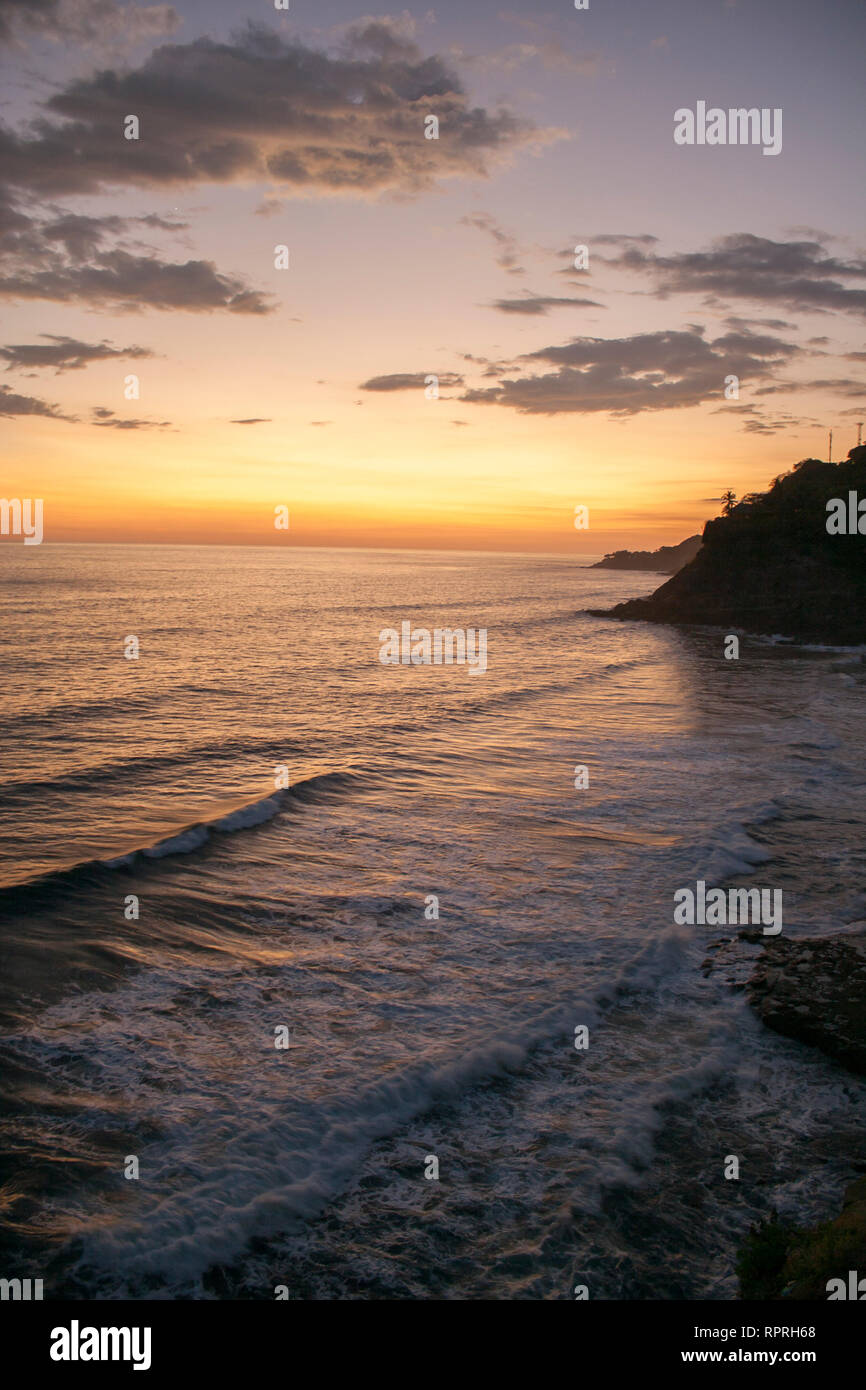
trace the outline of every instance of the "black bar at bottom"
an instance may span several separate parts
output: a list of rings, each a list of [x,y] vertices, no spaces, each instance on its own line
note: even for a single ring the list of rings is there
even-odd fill
[[[298,1354],[317,1377],[345,1355],[350,1371],[428,1380],[437,1360],[451,1376],[458,1346],[491,1360],[520,1351],[548,1366],[555,1352],[547,1338],[562,1335],[560,1352],[576,1374],[600,1363],[608,1371],[666,1372],[674,1367],[801,1367],[820,1371],[824,1378],[858,1363],[866,1320],[858,1302],[579,1302],[545,1313],[524,1303],[501,1324],[494,1304],[469,1305],[450,1300],[437,1307],[404,1303],[378,1309],[365,1300],[335,1303],[290,1301],[279,1302],[5,1302],[0,1305],[0,1322],[5,1362],[18,1361],[19,1373],[41,1372],[56,1378],[99,1376],[100,1371],[162,1378],[182,1373],[273,1375],[280,1367],[291,1380],[299,1373]]]

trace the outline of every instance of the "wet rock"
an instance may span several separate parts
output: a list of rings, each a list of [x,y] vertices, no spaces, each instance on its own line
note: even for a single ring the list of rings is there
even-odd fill
[[[818,1048],[851,1071],[866,1076],[866,931],[831,938],[796,940],[777,938],[767,942],[746,985],[746,998],[766,1026],[779,1033]]]

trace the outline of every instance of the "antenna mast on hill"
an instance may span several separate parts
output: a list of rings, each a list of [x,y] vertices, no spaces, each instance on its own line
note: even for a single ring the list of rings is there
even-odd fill
[[[861,445],[862,427],[863,422],[858,422],[858,439],[857,443],[858,449]]]
[[[828,462],[832,462],[832,449],[833,433],[832,428],[829,432],[828,457]]]

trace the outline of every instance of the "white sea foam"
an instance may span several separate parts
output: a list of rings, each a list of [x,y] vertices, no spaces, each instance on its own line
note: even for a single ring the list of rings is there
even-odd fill
[[[284,807],[286,793],[277,792],[266,797],[239,806],[230,811],[210,819],[195,823],[150,845],[139,846],[115,858],[98,861],[103,867],[110,868],[126,867],[134,863],[138,853],[148,859],[159,859],[174,855],[189,854],[204,845],[210,838],[212,833],[231,834],[260,825],[274,818]],[[312,785],[321,779],[311,778],[306,785]]]

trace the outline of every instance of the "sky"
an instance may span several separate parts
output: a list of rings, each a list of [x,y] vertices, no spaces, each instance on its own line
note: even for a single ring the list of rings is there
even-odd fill
[[[757,492],[804,457],[845,456],[866,413],[863,386],[866,281],[862,63],[866,21],[861,0],[640,0],[507,4],[475,0],[372,13],[341,0],[131,4],[113,0],[0,0],[0,404],[4,497],[43,498],[45,540],[387,547],[584,553],[676,543],[717,513],[722,491]],[[675,142],[676,112],[706,108],[781,111],[781,145]],[[286,508],[289,529],[275,529],[276,508]]]

